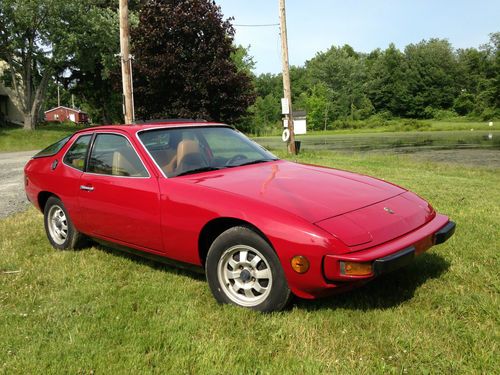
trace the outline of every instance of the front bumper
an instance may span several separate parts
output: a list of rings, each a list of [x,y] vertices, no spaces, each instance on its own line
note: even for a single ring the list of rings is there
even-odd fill
[[[435,233],[435,239],[434,243],[435,245],[443,243],[449,239],[454,233],[455,231],[456,225],[453,221],[449,221],[447,225],[445,225],[442,229]]]
[[[385,273],[391,272],[411,263],[416,256],[424,252],[434,245],[441,244],[450,238],[454,233],[456,224],[443,215],[437,215],[437,217],[429,223],[415,231],[400,238],[380,246],[365,250],[347,254],[337,255],[328,255],[324,257],[323,268],[325,279],[332,282],[339,281],[346,281],[367,280]],[[365,275],[347,275],[342,272],[341,262],[350,262],[371,263],[372,267],[372,273]]]

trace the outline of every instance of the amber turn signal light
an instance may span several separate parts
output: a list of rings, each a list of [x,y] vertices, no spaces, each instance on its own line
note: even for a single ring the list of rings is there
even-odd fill
[[[341,261],[340,264],[341,273],[344,275],[355,276],[367,276],[372,274],[372,262],[366,262],[358,263],[360,262]]]
[[[291,265],[293,270],[298,273],[302,274],[308,271],[310,266],[310,264],[307,258],[303,256],[294,256],[291,261]]]

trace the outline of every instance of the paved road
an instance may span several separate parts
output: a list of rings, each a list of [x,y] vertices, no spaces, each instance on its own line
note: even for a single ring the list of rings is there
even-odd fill
[[[26,163],[37,151],[22,151],[24,152],[0,153],[0,218],[3,218],[15,212],[21,211],[27,208],[29,204],[26,198],[23,185],[23,168]]]

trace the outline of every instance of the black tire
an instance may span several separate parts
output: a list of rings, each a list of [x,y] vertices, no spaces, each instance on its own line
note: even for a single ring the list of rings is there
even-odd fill
[[[219,303],[226,303],[248,308],[263,312],[280,311],[286,306],[292,296],[287,284],[284,272],[278,257],[268,242],[250,228],[239,226],[228,229],[216,238],[209,249],[205,266],[208,283],[215,298]]]
[[[68,213],[61,200],[54,196],[53,196],[48,199],[44,208],[44,224],[47,237],[52,246],[56,249],[61,250],[69,250],[78,249],[84,246],[88,239],[76,229],[73,224]]]

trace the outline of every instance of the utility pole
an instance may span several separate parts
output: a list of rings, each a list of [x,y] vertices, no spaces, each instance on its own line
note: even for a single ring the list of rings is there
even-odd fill
[[[58,107],[60,107],[60,86],[58,81],[57,83],[57,93]]]
[[[122,74],[123,93],[124,101],[124,119],[126,124],[132,124],[135,120],[134,116],[132,84],[131,65],[131,58],[129,46],[129,33],[128,10],[128,0],[119,0],[120,28],[120,51]]]
[[[295,141],[293,118],[292,110],[291,89],[289,66],[288,45],[287,36],[286,17],[285,0],[279,0],[280,14],[280,20],[282,55],[283,83],[284,97],[288,105],[288,114],[285,113],[285,120],[288,124],[288,129],[290,133],[287,141],[288,143],[288,151],[292,154],[296,154]]]

